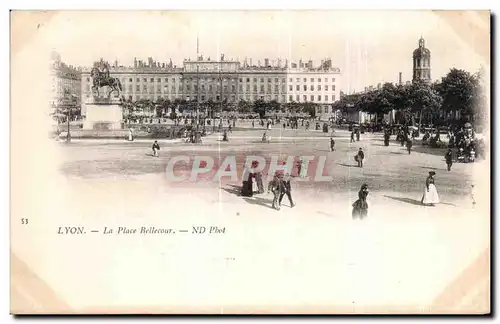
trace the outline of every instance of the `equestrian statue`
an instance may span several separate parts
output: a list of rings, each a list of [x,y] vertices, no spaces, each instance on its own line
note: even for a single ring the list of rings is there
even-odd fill
[[[91,70],[90,75],[92,78],[93,83],[92,90],[94,96],[99,97],[99,88],[106,86],[109,86],[111,90],[107,93],[107,98],[110,98],[111,93],[115,91],[117,92],[118,96],[120,96],[122,90],[122,86],[120,81],[118,78],[110,77],[109,72],[109,65],[101,60],[99,64],[95,64]],[[101,66],[102,72],[99,68],[99,65]]]

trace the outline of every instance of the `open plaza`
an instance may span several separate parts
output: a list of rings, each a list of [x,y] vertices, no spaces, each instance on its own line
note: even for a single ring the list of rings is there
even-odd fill
[[[126,304],[139,305],[160,300],[169,305],[201,304],[234,306],[228,296],[244,291],[243,300],[248,306],[263,302],[262,292],[266,291],[266,305],[291,305],[298,301],[291,296],[307,295],[310,303],[317,305],[338,305],[336,312],[377,311],[376,304],[396,312],[430,310],[429,305],[450,307],[456,303],[456,296],[441,294],[456,279],[464,289],[481,291],[488,280],[480,271],[473,272],[474,280],[456,278],[488,253],[490,216],[488,196],[485,192],[476,196],[476,206],[472,202],[470,186],[475,183],[480,193],[485,187],[481,180],[489,162],[484,160],[473,163],[456,163],[448,173],[444,158],[445,150],[421,146],[417,140],[410,155],[393,137],[389,146],[385,147],[381,133],[362,133],[359,141],[350,144],[350,132],[339,129],[334,132],[335,151],[330,151],[330,133],[276,128],[267,131],[271,137],[269,144],[260,142],[264,130],[244,126],[230,133],[228,142],[223,142],[221,133],[210,134],[199,144],[187,144],[177,140],[159,140],[160,149],[158,158],[151,155],[151,140],[73,140],[69,143],[52,143],[59,159],[58,176],[47,188],[58,187],[60,196],[56,197],[59,217],[46,218],[43,227],[84,224],[86,229],[99,229],[110,224],[130,228],[152,227],[164,230],[168,235],[143,235],[108,239],[100,234],[93,240],[82,240],[77,237],[55,236],[47,231],[38,234],[44,237],[44,265],[62,259],[69,261],[57,265],[63,273],[97,262],[106,273],[89,272],[85,281],[68,285],[73,291],[77,285],[81,294],[73,294],[63,285],[71,277],[61,278],[48,268],[40,267],[40,273],[70,304],[79,305],[85,310],[104,303],[112,308]],[[333,177],[331,182],[299,181],[292,176],[292,192],[296,206],[291,209],[286,196],[279,212],[271,208],[272,194],[266,193],[242,198],[240,178],[235,183],[230,179],[169,182],[164,171],[170,159],[178,155],[211,156],[216,161],[228,155],[235,156],[239,166],[247,155],[267,157],[273,156],[308,155],[326,157],[324,174]],[[368,185],[368,216],[361,221],[352,220],[352,205],[363,182]],[[436,185],[441,202],[434,207],[424,206],[420,203],[429,171],[436,171]],[[363,168],[358,168],[352,156],[362,147],[366,158]],[[318,282],[313,277],[294,280],[299,273],[315,273],[330,280]],[[192,234],[192,227],[206,226],[207,234]],[[225,228],[224,234],[207,233],[210,227]],[[138,271],[144,275],[140,281],[126,281]],[[98,287],[102,293],[90,299],[84,298]],[[127,255],[112,254],[118,246],[127,251]],[[169,254],[170,258],[159,258],[155,251]],[[65,249],[50,249],[64,243]],[[134,288],[135,295],[123,293]],[[160,283],[149,278],[164,278]],[[350,299],[356,304],[345,304]]]

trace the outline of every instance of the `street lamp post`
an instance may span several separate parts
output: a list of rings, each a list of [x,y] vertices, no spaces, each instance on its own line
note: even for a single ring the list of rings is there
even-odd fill
[[[196,111],[197,117],[197,124],[196,129],[198,132],[199,128],[199,121],[200,123],[199,115],[200,97],[199,80],[199,61],[197,64],[197,107]],[[199,60],[199,58],[196,59]]]
[[[67,118],[67,136],[66,141],[69,142],[71,141],[70,126],[71,107],[69,106],[68,105]]]

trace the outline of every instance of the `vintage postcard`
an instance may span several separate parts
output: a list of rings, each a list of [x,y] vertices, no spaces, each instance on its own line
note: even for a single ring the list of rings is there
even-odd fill
[[[11,276],[11,314],[490,314],[490,11],[242,11],[11,11]]]

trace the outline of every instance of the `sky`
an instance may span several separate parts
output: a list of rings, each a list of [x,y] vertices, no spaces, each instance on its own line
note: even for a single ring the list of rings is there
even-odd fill
[[[396,82],[400,71],[403,76],[403,81],[412,80],[412,54],[422,35],[431,53],[431,76],[433,80],[442,78],[453,66],[474,73],[482,66],[489,69],[489,51],[484,50],[489,44],[489,22],[476,13],[470,12],[444,16],[431,11],[312,11],[155,11],[61,12],[44,24],[44,41],[47,47],[58,52],[67,64],[89,66],[101,57],[111,62],[118,59],[120,65],[132,65],[134,57],[146,61],[149,56],[160,62],[168,62],[171,58],[174,65],[181,66],[184,58],[195,59],[198,37],[200,53],[215,60],[222,52],[227,59],[239,59],[252,58],[253,65],[265,58],[295,61],[312,59],[317,66],[323,58],[331,58],[333,66],[340,68],[342,73],[340,88],[347,93],[363,90],[365,86],[376,85],[380,82]]]

